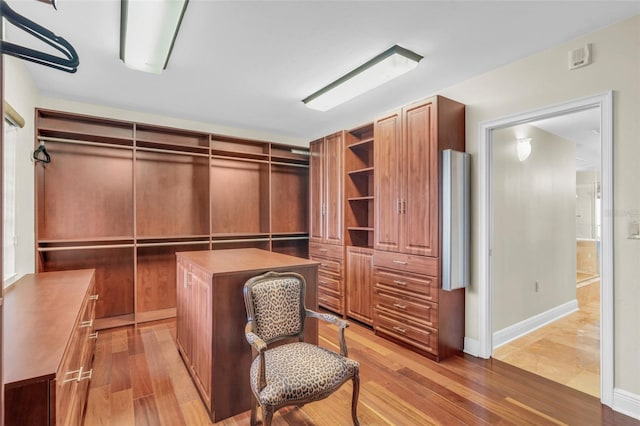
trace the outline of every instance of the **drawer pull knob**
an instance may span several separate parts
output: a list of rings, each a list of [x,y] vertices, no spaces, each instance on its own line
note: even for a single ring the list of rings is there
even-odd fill
[[[399,309],[405,310],[407,309],[407,305],[405,305],[398,303],[394,303],[393,306]]]
[[[403,265],[407,265],[408,263],[409,262],[397,260],[393,260],[393,263]]]
[[[95,332],[90,334],[89,337],[90,340],[95,339],[99,338],[98,337],[98,333],[97,331]]]
[[[394,326],[393,329],[398,332],[402,334],[406,334],[407,330],[403,328],[396,326]]]
[[[67,379],[63,379],[63,383],[67,383],[77,381],[79,381],[79,379],[82,373],[82,368],[78,370],[76,370],[70,371],[65,373],[65,377],[66,376],[73,374],[75,376]]]
[[[407,282],[399,280],[394,280],[393,282],[398,285],[402,286],[406,286],[407,284]]]
[[[93,300],[96,301],[99,299],[99,295],[97,294],[89,296],[89,300]]]
[[[80,377],[79,375],[78,381],[87,380],[91,380],[92,376],[92,368],[91,370],[83,372],[81,372]]]
[[[324,285],[329,284],[325,281],[322,281],[322,280],[318,282],[321,284],[326,284]]]
[[[322,263],[321,262],[320,267],[326,267],[329,265]]]
[[[319,251],[324,252],[328,252],[328,249],[324,248],[320,248]]]
[[[93,323],[93,319],[86,321],[81,321],[79,327],[81,328],[92,327]]]
[[[318,299],[321,301],[324,302],[328,301],[327,300],[327,298],[322,297]]]

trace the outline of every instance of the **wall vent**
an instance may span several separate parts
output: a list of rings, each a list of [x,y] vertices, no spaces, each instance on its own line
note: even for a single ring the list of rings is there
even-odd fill
[[[580,68],[591,64],[591,43],[584,46],[573,50],[568,52],[568,60],[569,70]]]

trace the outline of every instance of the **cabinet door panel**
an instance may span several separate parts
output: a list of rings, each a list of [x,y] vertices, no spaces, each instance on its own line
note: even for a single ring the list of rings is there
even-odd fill
[[[403,150],[405,168],[404,175],[404,187],[403,203],[401,252],[429,256],[438,256],[437,236],[438,228],[438,205],[437,176],[438,164],[437,151],[434,139],[434,108],[432,103],[428,102],[414,107],[409,107],[403,111],[403,121],[404,125],[403,134],[404,145]]]
[[[377,202],[375,212],[375,242],[374,247],[379,250],[394,251],[400,251],[399,208],[401,180],[401,118],[399,112],[375,121],[375,129],[376,147],[374,151],[374,159],[375,169],[374,176],[375,195]]]
[[[373,279],[372,275],[373,265],[373,251],[360,249],[349,247],[347,251],[347,315],[351,316],[368,324],[372,324],[372,295]]]
[[[323,139],[310,143],[310,157],[309,196],[309,214],[310,218],[309,231],[309,237],[310,241],[321,242],[324,240],[323,211],[322,205],[324,201],[324,190],[323,186],[324,178],[324,144]]]
[[[343,206],[344,201],[343,196],[343,140],[342,133],[338,133],[325,138],[325,163],[326,175],[325,186],[326,190],[325,199],[325,224],[326,228],[325,237],[325,242],[332,244],[342,244],[343,236],[342,218]]]

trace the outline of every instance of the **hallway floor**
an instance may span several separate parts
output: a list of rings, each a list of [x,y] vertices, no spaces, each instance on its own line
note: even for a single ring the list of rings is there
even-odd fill
[[[563,318],[494,350],[494,358],[533,373],[599,398],[600,394],[600,361],[599,357],[600,315],[599,278],[585,282],[581,282],[577,290],[579,310]]]

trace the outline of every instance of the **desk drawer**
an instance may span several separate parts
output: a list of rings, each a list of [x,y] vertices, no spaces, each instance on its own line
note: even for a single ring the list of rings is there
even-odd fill
[[[399,294],[382,289],[376,288],[374,296],[374,303],[375,309],[394,314],[401,318],[421,324],[425,326],[437,328],[438,324],[438,305],[408,296]]]
[[[341,260],[344,258],[344,247],[341,245],[333,245],[309,242],[309,256],[318,256],[331,258]]]
[[[400,274],[395,271],[384,268],[374,267],[374,289],[381,289],[422,299],[432,302],[438,302],[438,293],[439,281],[437,277],[422,275],[403,273]]]
[[[342,297],[322,287],[318,287],[318,304],[323,307],[331,310],[342,315],[343,313],[343,308]]]
[[[401,318],[379,310],[375,310],[374,326],[376,333],[384,334],[437,356],[438,354],[438,331],[427,327],[421,327],[413,322],[404,320]]]
[[[438,259],[421,256],[410,255],[398,253],[380,251],[376,250],[374,254],[374,266],[379,266],[405,272],[409,272],[433,276],[438,275],[439,265]]]
[[[343,295],[342,284],[342,280],[337,279],[330,275],[320,272],[318,275],[318,288],[328,289],[334,292],[339,295]]]

